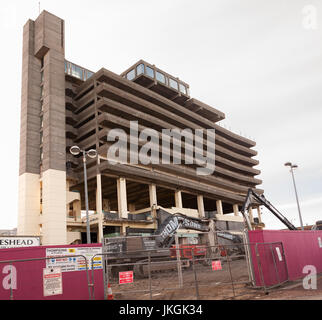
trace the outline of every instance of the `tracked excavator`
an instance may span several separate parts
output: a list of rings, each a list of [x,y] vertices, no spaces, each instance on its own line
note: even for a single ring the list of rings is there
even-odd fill
[[[243,205],[241,212],[245,221],[248,230],[252,230],[252,226],[247,213],[251,205],[262,205],[264,206],[276,217],[290,230],[298,230],[286,217],[267,200],[263,194],[261,195],[257,194],[254,190],[250,188],[248,191],[247,196]]]
[[[200,219],[185,216],[179,213],[175,214],[170,214],[160,208],[158,213],[159,219],[159,226],[154,235],[148,236],[139,236],[141,237],[132,236],[109,238],[105,239],[104,248],[104,252],[109,254],[109,265],[125,263],[134,265],[111,267],[111,271],[114,277],[117,277],[118,272],[133,270],[136,277],[140,278],[148,276],[148,258],[154,263],[150,265],[150,272],[159,272],[177,268],[177,264],[169,262],[172,256],[171,247],[175,240],[175,234],[178,229],[184,229],[195,230],[201,232],[205,232],[209,231],[208,223]],[[195,255],[205,255],[206,251],[201,249],[202,246],[192,245]],[[190,265],[187,260],[183,262],[183,267]],[[140,264],[135,263],[140,262]]]
[[[132,265],[112,267],[111,271],[114,277],[117,277],[118,272],[133,270],[136,276],[140,278],[148,276],[148,255],[153,263],[150,266],[150,271],[155,272],[164,271],[177,268],[177,264],[168,261],[177,258],[177,251],[178,251],[182,260],[182,267],[189,267],[192,254],[197,258],[203,258],[207,256],[207,246],[203,244],[199,244],[179,245],[180,250],[176,250],[173,244],[175,241],[175,235],[178,229],[184,229],[193,230],[204,233],[209,231],[208,221],[196,218],[188,217],[179,213],[171,214],[162,209],[158,209],[159,226],[154,235],[148,236],[142,236],[138,237],[132,236],[109,238],[105,239],[104,248],[104,252],[109,254],[109,265],[120,264],[125,261]],[[217,236],[235,243],[242,243],[242,238],[227,231],[219,231]],[[140,264],[135,263],[140,262]]]
[[[147,262],[147,252],[149,252],[150,257],[153,261],[152,267],[152,271],[168,270],[170,268],[177,268],[172,262],[171,267],[163,262],[171,257],[171,247],[175,240],[175,235],[178,229],[186,229],[195,230],[201,232],[208,232],[209,229],[207,221],[195,218],[185,216],[179,213],[175,214],[170,214],[161,209],[159,213],[163,216],[167,214],[166,218],[159,219],[159,227],[154,235],[142,237],[129,237],[108,238],[104,245],[105,252],[111,254],[110,263],[114,264],[119,263],[125,259],[127,263]],[[247,213],[251,205],[263,205],[272,213],[284,224],[291,230],[298,230],[295,226],[266,199],[264,195],[258,195],[251,187],[248,191],[246,198],[241,210],[244,220],[248,230],[252,230],[252,226]],[[217,237],[231,241],[232,244],[242,244],[242,237],[225,230],[218,230]],[[139,264],[134,266],[134,271],[137,276],[147,276],[148,270],[146,265]],[[202,249],[203,245],[190,245],[189,250],[194,250],[195,255],[205,256],[207,250]],[[118,267],[114,273],[121,271],[122,267]],[[238,246],[239,250],[243,250],[243,246]],[[128,265],[125,270],[129,270]]]

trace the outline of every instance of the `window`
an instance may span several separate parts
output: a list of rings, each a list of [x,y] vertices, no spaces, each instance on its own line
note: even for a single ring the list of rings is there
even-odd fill
[[[72,65],[72,76],[76,77],[82,80],[83,78],[83,70],[79,67],[75,65]]]
[[[87,71],[87,78],[84,80],[86,80],[92,77],[94,73],[90,71]]]
[[[136,68],[137,75],[144,74],[144,64],[139,64]]]
[[[146,66],[146,73],[149,77],[154,78],[154,70],[148,66]]]
[[[133,80],[135,77],[135,71],[133,68],[132,70],[128,72],[126,76],[128,80]]]
[[[169,79],[169,83],[170,87],[176,90],[178,90],[178,82],[170,78]]]
[[[166,82],[164,74],[160,73],[161,72],[156,71],[156,79],[160,82],[165,84]]]
[[[44,79],[44,72],[42,70],[41,75],[41,83],[43,83]]]
[[[69,64],[66,60],[65,63],[65,73],[69,73]]]
[[[187,88],[183,85],[182,84],[178,85],[180,86],[180,92],[186,95],[187,94],[186,89]]]

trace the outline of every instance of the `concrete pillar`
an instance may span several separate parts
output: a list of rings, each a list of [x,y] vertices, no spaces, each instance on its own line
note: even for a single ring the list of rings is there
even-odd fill
[[[77,220],[81,220],[81,201],[79,200],[75,201],[73,203],[73,211],[75,211],[75,219]]]
[[[97,180],[96,199],[96,211],[98,215],[98,237],[97,242],[100,243],[102,242],[103,236],[103,219],[102,200],[102,193],[101,176],[99,173],[97,176]]]
[[[205,214],[204,205],[203,197],[202,195],[198,195],[197,198],[197,202],[199,217],[201,218],[205,218]]]
[[[221,200],[217,200],[216,202],[217,214],[222,215],[223,215],[223,211],[222,202]]]
[[[156,185],[154,184],[150,184],[149,187],[149,195],[151,211],[152,218],[153,218],[155,222],[157,218],[157,213],[156,209],[157,205],[157,194]]]
[[[118,210],[119,218],[123,218],[126,219],[128,218],[127,199],[126,180],[126,179],[122,177],[117,179],[117,188],[118,206]]]
[[[262,223],[262,218],[261,211],[260,207],[257,207],[257,210],[259,223]]]
[[[251,223],[254,223],[254,221],[252,207],[250,207],[248,212],[249,218]]]
[[[153,207],[153,205],[157,205],[157,196],[156,185],[154,184],[150,184],[149,187],[149,193],[150,203],[150,207]]]
[[[215,252],[216,250],[217,249],[213,246],[217,245],[217,241],[215,229],[215,223],[213,219],[209,221],[209,227],[208,238],[209,246],[211,246],[211,252]]]
[[[39,178],[41,177],[37,174],[25,173],[19,176],[19,180],[18,199],[19,199],[18,222],[17,234],[21,235],[40,236],[40,230],[39,226],[40,222],[40,183]]]
[[[67,235],[66,212],[66,172],[58,170],[49,169],[44,172],[42,178],[43,192],[43,212],[42,216],[43,220],[42,227],[43,234],[42,243],[44,245],[63,245],[67,244]]]
[[[180,190],[176,190],[175,193],[175,207],[179,208],[183,208],[182,199],[182,194]]]
[[[239,215],[239,211],[238,204],[234,204],[233,207],[234,216],[238,216]]]
[[[121,230],[121,234],[125,236],[126,234],[126,229],[127,225],[126,224],[122,224]]]

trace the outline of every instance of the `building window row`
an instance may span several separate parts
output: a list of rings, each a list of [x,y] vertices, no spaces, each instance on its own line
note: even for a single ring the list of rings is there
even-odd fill
[[[77,78],[81,80],[85,81],[92,77],[94,73],[90,71],[80,67],[70,62],[66,61],[65,62],[65,73],[69,75]]]
[[[140,64],[135,67],[137,68],[132,69],[126,73],[126,75],[122,76],[129,80],[133,80],[137,77],[142,74],[144,74],[153,79],[155,79],[159,82],[175,90],[180,92],[185,95],[189,95],[189,88],[183,84],[159,71],[155,70],[149,66],[143,63]]]

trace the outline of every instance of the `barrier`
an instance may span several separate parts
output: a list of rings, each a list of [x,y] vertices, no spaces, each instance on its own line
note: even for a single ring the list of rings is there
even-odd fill
[[[314,231],[305,231],[299,230],[295,231],[287,230],[256,230],[252,231],[249,231],[249,239],[250,243],[260,243],[269,242],[273,243],[277,241],[282,243],[283,253],[280,248],[269,249],[274,253],[263,252],[263,250],[269,250],[258,247],[258,253],[253,245],[251,252],[253,262],[257,260],[257,254],[261,255],[263,260],[262,271],[262,277],[261,272],[256,263],[253,263],[255,280],[256,285],[260,286],[262,285],[271,286],[277,284],[279,279],[271,275],[274,265],[274,258],[277,264],[279,277],[282,279],[287,276],[289,280],[293,281],[304,277],[303,268],[307,265],[313,265],[316,269],[318,274],[322,272],[322,231],[318,230]],[[285,263],[287,269],[283,270],[279,264],[281,262]]]
[[[209,246],[205,245],[190,246],[182,245],[168,249],[123,251],[118,253],[109,251],[101,254],[105,270],[104,277],[106,291],[105,298],[109,298],[109,288],[113,289],[113,297],[117,300],[131,300],[135,299],[144,300],[160,299],[164,300],[181,299],[187,300],[196,299],[234,299],[239,296],[250,294],[250,288],[252,281],[247,254],[248,250],[244,249],[249,245],[245,243],[237,243],[239,244]],[[93,278],[93,299],[97,299],[96,294],[96,282]],[[222,249],[226,251],[226,255],[222,255]],[[240,249],[236,254],[236,247]],[[92,262],[97,256],[92,257]]]
[[[0,300],[87,300],[92,298],[92,291],[91,278],[93,277],[97,283],[96,290],[97,299],[103,299],[104,293],[102,268],[93,271],[91,275],[89,272],[90,266],[91,251],[94,253],[101,251],[101,246],[96,244],[91,245],[48,246],[5,249],[0,249],[0,277],[1,275],[0,296]],[[61,277],[56,279],[61,282],[62,290],[61,294],[47,295],[44,294],[44,269],[52,269],[57,267],[61,272]],[[62,254],[54,254],[59,252]]]

